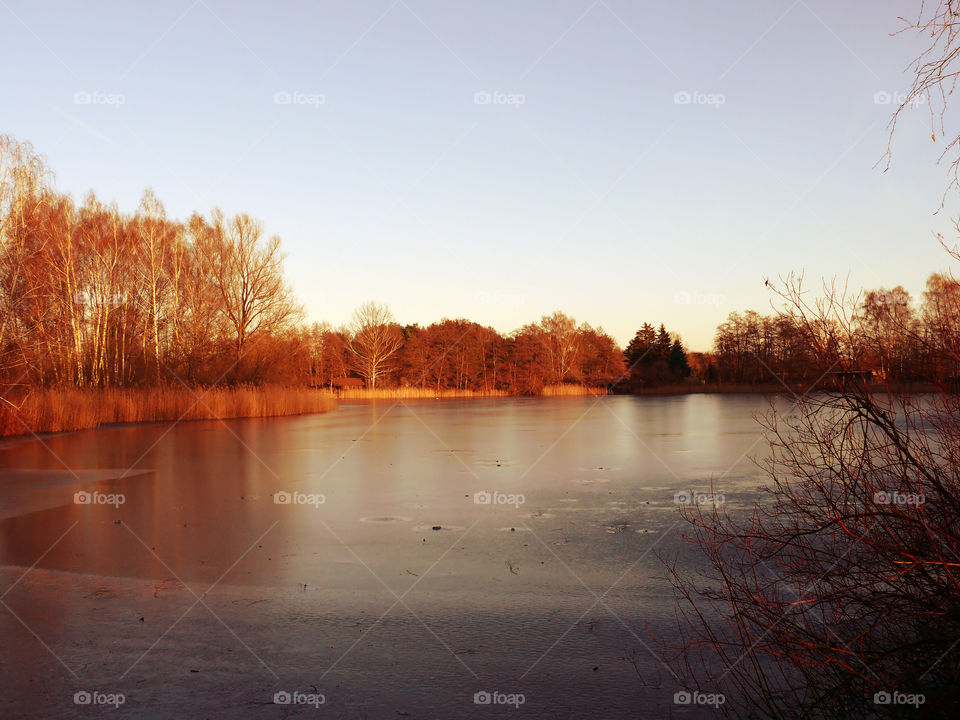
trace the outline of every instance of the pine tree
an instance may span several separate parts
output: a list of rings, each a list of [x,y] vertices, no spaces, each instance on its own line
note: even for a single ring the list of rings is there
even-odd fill
[[[659,359],[667,360],[670,354],[671,346],[671,339],[670,334],[666,329],[664,324],[661,324],[657,333],[655,351]]]
[[[624,353],[627,363],[628,369],[633,369],[647,361],[651,352],[651,348],[654,344],[656,339],[656,333],[652,325],[648,323],[644,323],[635,335],[628,345]]]
[[[670,349],[668,364],[670,370],[676,379],[684,379],[690,375],[690,369],[686,353],[678,337],[673,342]]]

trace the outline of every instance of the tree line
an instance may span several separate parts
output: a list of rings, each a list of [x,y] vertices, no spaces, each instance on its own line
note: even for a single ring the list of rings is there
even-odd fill
[[[717,328],[713,352],[696,358],[697,374],[707,382],[748,384],[785,383],[815,383],[827,373],[860,373],[877,382],[894,384],[927,383],[937,385],[957,382],[960,376],[960,283],[949,273],[933,273],[928,278],[921,300],[917,303],[902,286],[869,290],[856,297],[844,297],[836,287],[828,287],[817,302],[836,304],[843,309],[843,317],[822,319],[830,325],[812,332],[795,311],[762,315],[753,311],[734,312]],[[818,346],[821,331],[829,331],[833,347],[827,355],[833,359],[830,367],[823,366],[824,349]],[[816,311],[816,303],[806,309]]]
[[[309,354],[309,385],[329,386],[346,376],[357,376],[368,387],[412,387],[437,390],[450,389],[479,392],[504,391],[525,394],[537,394],[546,386],[567,383],[579,383],[597,387],[613,385],[624,372],[624,355],[614,340],[606,333],[556,312],[507,335],[466,319],[446,319],[427,325],[399,325],[385,306],[369,302],[356,311],[348,327],[334,329],[328,324],[315,323],[306,330],[305,346]]]
[[[261,224],[243,213],[230,217],[215,209],[208,218],[195,213],[186,223],[169,219],[154,192],[146,191],[135,214],[125,214],[90,193],[80,205],[54,190],[44,161],[30,145],[0,136],[0,373],[11,384],[119,387],[167,382],[175,376],[192,383],[212,382],[227,376],[232,380],[262,380],[276,368],[285,373],[284,349],[302,313],[284,279],[279,237],[264,238]]]
[[[131,387],[182,382],[188,385],[276,383],[330,388],[344,378],[354,378],[370,388],[405,387],[536,394],[549,385],[575,383],[627,392],[677,384],[748,385],[811,383],[831,372],[863,372],[880,381],[944,383],[960,378],[960,286],[951,275],[933,273],[918,304],[902,287],[872,290],[847,305],[848,333],[835,333],[842,368],[821,368],[814,340],[794,313],[734,312],[717,328],[712,353],[688,353],[678,334],[645,322],[624,350],[604,331],[557,312],[507,334],[465,319],[444,319],[426,326],[398,324],[386,306],[368,303],[357,310],[348,325],[309,324],[284,275],[280,237],[265,237],[262,224],[246,214],[195,213],[185,221],[169,219],[159,198],[147,189],[134,213],[123,213],[89,193],[80,205],[54,189],[44,159],[27,143],[0,135],[0,379],[9,386]]]
[[[134,213],[124,213],[90,193],[80,204],[54,189],[45,160],[27,143],[0,135],[0,377],[6,386],[131,387],[182,383],[189,385],[276,383],[328,387],[344,377],[360,378],[367,387],[409,387],[536,393],[547,385],[569,382],[602,385],[614,383],[624,372],[624,355],[610,335],[558,312],[507,335],[465,319],[443,320],[426,326],[397,324],[387,307],[370,302],[358,309],[347,326],[336,328],[324,323],[305,324],[304,313],[285,278],[279,237],[265,237],[262,224],[244,213],[228,216],[216,208],[206,216],[196,213],[185,221],[169,218],[159,198],[148,189]]]

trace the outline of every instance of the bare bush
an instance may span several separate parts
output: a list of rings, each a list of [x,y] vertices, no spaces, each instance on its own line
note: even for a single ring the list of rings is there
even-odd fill
[[[791,279],[782,290],[790,316],[799,323],[833,389],[792,398],[788,409],[776,406],[762,419],[771,450],[762,462],[769,480],[754,508],[740,511],[698,506],[685,509],[690,539],[706,558],[708,569],[699,580],[673,566],[670,573],[680,598],[678,618],[679,643],[667,643],[675,669],[695,690],[724,693],[723,711],[733,717],[830,718],[890,717],[921,710],[921,717],[953,717],[960,708],[960,430],[960,402],[953,391],[918,396],[876,392],[856,370],[861,355],[878,346],[855,322],[858,303],[833,290],[811,306],[799,281]]]

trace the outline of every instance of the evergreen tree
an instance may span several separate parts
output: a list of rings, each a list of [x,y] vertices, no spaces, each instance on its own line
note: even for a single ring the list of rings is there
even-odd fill
[[[671,339],[670,334],[666,329],[664,324],[661,324],[657,333],[655,351],[659,359],[667,360],[670,354],[671,348]]]
[[[671,373],[678,379],[684,379],[690,375],[690,369],[686,353],[678,337],[673,342],[670,349],[668,364]]]
[[[628,369],[632,369],[647,359],[655,342],[656,334],[652,325],[648,323],[644,323],[635,335],[628,345],[624,353]]]

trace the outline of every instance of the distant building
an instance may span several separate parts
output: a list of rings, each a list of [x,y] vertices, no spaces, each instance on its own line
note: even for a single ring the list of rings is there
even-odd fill
[[[875,375],[873,371],[869,370],[844,370],[840,371],[833,371],[829,373],[829,377],[834,387],[845,387],[852,383],[868,384],[872,382]]]
[[[331,382],[331,387],[339,395],[345,390],[362,388],[366,385],[363,380],[359,378],[349,377],[340,377],[338,378],[334,378]]]

